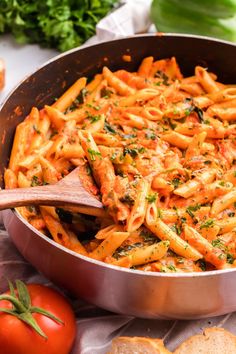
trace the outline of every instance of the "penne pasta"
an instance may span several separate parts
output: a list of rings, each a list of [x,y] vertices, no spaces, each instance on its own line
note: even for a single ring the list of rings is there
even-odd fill
[[[193,67],[193,76],[184,77],[175,57],[160,60],[150,55],[141,61],[136,71],[131,72],[121,67],[116,71],[106,66],[87,83],[87,78],[81,76],[56,101],[41,108],[33,107],[24,121],[17,126],[9,163],[4,174],[5,188],[18,188],[57,183],[78,165],[80,169],[80,179],[85,189],[101,201],[105,209],[97,209],[86,207],[22,207],[17,210],[34,227],[45,235],[49,235],[56,242],[84,256],[117,266],[155,272],[197,272],[235,267],[236,261],[235,231],[236,227],[236,143],[236,85],[217,82],[217,75],[200,66]]]

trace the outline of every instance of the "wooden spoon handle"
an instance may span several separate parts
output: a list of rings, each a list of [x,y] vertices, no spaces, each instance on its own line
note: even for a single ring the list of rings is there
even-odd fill
[[[103,207],[102,203],[86,191],[84,190],[76,190],[76,192],[70,188],[66,186],[60,186],[60,188],[55,188],[55,185],[49,185],[43,186],[29,188],[25,188],[9,189],[0,191],[0,210],[22,206],[33,205],[41,205],[60,206],[62,207],[67,205],[80,207],[84,214],[86,209],[93,210],[102,209]]]

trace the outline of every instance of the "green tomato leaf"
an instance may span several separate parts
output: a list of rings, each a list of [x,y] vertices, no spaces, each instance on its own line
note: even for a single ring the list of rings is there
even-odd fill
[[[16,285],[19,297],[20,302],[24,305],[26,309],[29,309],[31,305],[31,301],[29,293],[27,288],[25,284],[20,280],[16,280]]]

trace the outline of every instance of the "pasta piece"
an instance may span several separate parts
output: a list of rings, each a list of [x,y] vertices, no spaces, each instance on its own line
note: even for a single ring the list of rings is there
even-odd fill
[[[16,188],[18,187],[17,176],[9,167],[8,169],[6,169],[4,173],[5,189],[9,189]]]
[[[149,57],[144,58],[141,64],[138,69],[138,75],[140,76],[147,77],[151,74],[150,73],[152,66],[154,58],[151,56]]]
[[[129,97],[123,98],[119,101],[119,103],[121,107],[129,107],[134,105],[138,102],[141,101],[147,101],[152,99],[160,95],[160,92],[157,90],[153,88],[146,88],[141,90],[140,90],[135,93],[131,94]]]
[[[65,230],[65,229],[58,220],[57,220],[50,215],[45,209],[41,209],[42,215],[48,229],[56,242],[70,249],[83,255],[87,255],[87,252],[83,246],[79,241],[75,235],[70,231]]]
[[[18,164],[20,159],[24,156],[24,153],[27,145],[28,137],[31,128],[30,124],[26,122],[22,122],[17,126],[16,130],[12,149],[10,157],[9,166],[10,169],[14,172],[18,170],[19,166]]]
[[[107,226],[107,227],[100,230],[96,233],[95,238],[101,240],[106,239],[107,237],[115,232],[119,232],[123,231],[122,228],[123,227],[119,225],[115,225],[114,224]]]
[[[213,170],[208,170],[198,174],[194,179],[190,180],[183,184],[181,186],[174,190],[174,194],[178,195],[185,198],[188,198],[194,194],[199,188],[202,185],[208,184],[212,182],[215,178],[216,174],[216,170],[211,169]]]
[[[31,180],[30,180],[20,171],[19,170],[18,176],[17,183],[20,189],[21,188],[27,188],[31,186]]]
[[[79,94],[81,90],[85,87],[87,79],[83,77],[79,79],[73,84],[73,85],[69,87],[67,91],[59,98],[56,101],[52,106],[56,109],[62,112],[64,112],[75,100]]]
[[[65,123],[65,118],[64,114],[59,111],[59,110],[54,107],[48,106],[46,104],[45,109],[45,110],[49,117],[51,121],[53,126],[57,129],[59,129],[63,127]]]
[[[116,231],[118,232],[113,232],[109,234],[95,250],[91,253],[89,255],[91,258],[102,261],[103,260],[108,256],[112,256],[112,255],[118,247],[120,247],[123,242],[128,238],[129,234],[129,232],[120,232]]]
[[[197,260],[203,258],[201,254],[190,245],[182,239],[173,231],[164,222],[159,219],[158,219],[155,225],[151,224],[150,225],[146,224],[146,227],[152,231],[157,237],[164,241],[166,241],[166,240],[170,242],[170,249],[179,255],[196,261]]]
[[[218,269],[223,269],[226,264],[226,255],[219,248],[215,247],[214,247],[203,237],[193,228],[187,225],[186,224],[184,229],[185,237],[185,238],[189,243],[191,245],[196,249],[203,255],[207,262],[211,263],[212,264]]]
[[[109,85],[115,89],[117,93],[118,93],[123,96],[126,96],[131,95],[135,93],[135,91],[134,89],[130,87],[121,80],[116,77],[107,67],[104,67],[103,70],[103,74]]]
[[[195,70],[195,74],[198,80],[204,89],[207,93],[213,93],[220,90],[216,83],[206,70],[206,69],[203,68],[199,66],[196,66]]]
[[[162,258],[166,255],[169,245],[169,241],[160,241],[162,242],[154,243],[153,245],[137,248],[128,252],[126,256],[122,258],[117,260],[118,261],[113,260],[112,264],[115,265],[128,267],[132,267],[142,265],[151,262],[156,261]]]
[[[211,215],[215,216],[219,214],[222,211],[226,209],[232,205],[236,202],[236,190],[234,189],[228,193],[214,200],[211,210]]]
[[[140,179],[137,184],[136,187],[136,191],[137,193],[135,201],[130,213],[129,217],[127,221],[127,230],[128,232],[132,232],[138,229],[143,223],[145,218],[147,206],[147,199],[149,188],[149,183],[144,179]]]
[[[209,94],[206,96],[208,97],[216,103],[218,103],[231,100],[236,99],[236,88],[232,87],[228,87],[230,88],[224,88],[223,90]]]
[[[215,222],[216,226],[220,227],[219,228],[219,234],[223,234],[232,231],[236,226],[236,217],[231,217],[227,219],[217,220]]]

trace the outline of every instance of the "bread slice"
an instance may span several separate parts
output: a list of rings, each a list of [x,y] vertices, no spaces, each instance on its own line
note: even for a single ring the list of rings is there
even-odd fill
[[[189,338],[185,341],[175,350],[174,354],[236,354],[236,336],[222,328],[213,327],[205,329],[203,334],[195,335]]]
[[[4,88],[5,84],[5,67],[4,62],[1,58],[0,60],[0,90],[2,90]]]
[[[154,339],[143,337],[116,337],[112,342],[112,347],[110,351],[106,354],[171,354],[164,346],[163,341],[160,339]]]

